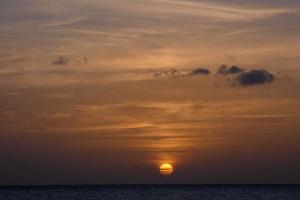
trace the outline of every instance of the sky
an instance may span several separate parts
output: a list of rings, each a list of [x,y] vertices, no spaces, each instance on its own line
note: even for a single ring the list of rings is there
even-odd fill
[[[0,185],[103,184],[205,184],[300,183],[300,146],[300,66],[300,2],[296,0],[255,0],[249,1],[237,0],[53,0],[0,0]],[[159,172],[159,166],[164,163],[172,164],[174,171],[171,176],[162,176]]]

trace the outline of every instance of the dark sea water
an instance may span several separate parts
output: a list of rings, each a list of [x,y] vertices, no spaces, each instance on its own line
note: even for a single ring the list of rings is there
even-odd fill
[[[129,200],[186,200],[184,199],[191,200],[195,199],[204,200],[300,200],[300,186],[293,185],[261,186],[263,185],[257,186],[220,186],[222,185],[214,186],[192,185],[157,185],[135,186],[130,186],[47,186],[41,187],[37,186],[19,187],[0,187],[0,199],[3,200],[78,200]]]

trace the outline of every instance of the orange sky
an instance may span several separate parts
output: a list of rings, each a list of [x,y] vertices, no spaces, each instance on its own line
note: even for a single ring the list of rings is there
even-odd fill
[[[300,99],[299,36],[299,2],[295,0],[280,1],[274,0],[244,2],[240,0],[223,1],[161,0],[142,1],[134,0],[103,0],[99,1],[67,0],[63,1],[3,0],[0,4],[0,131],[0,185],[15,184],[80,184],[165,183],[300,183],[299,141]],[[253,69],[265,70],[274,76],[273,81],[248,85],[241,82],[241,78]],[[218,74],[218,67],[224,63],[239,66],[243,71],[236,74]],[[172,176],[162,177],[159,173],[159,165],[169,163],[175,167]],[[193,68],[209,69],[210,74],[193,74]],[[172,76],[170,69],[177,70]]]

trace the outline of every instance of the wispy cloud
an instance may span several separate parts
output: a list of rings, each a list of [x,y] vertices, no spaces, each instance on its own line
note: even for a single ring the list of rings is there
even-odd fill
[[[219,4],[206,2],[192,2],[180,0],[154,0],[154,1],[170,5],[170,9],[167,12],[187,13],[192,15],[196,15],[206,17],[216,18],[226,20],[237,20],[248,21],[266,18],[271,17],[278,15],[296,12],[300,10],[292,8],[258,8],[260,9],[241,7],[237,7]]]
[[[63,19],[58,20],[50,21],[48,23],[41,25],[44,27],[52,27],[50,28],[55,27],[64,26],[71,25],[81,22],[88,19],[87,17],[77,17],[77,18]]]
[[[242,35],[253,35],[263,33],[261,32],[272,30],[269,28],[251,28],[253,29],[248,28],[244,28],[242,29],[241,29],[229,32],[226,33],[221,35],[221,36],[228,37],[234,37]]]

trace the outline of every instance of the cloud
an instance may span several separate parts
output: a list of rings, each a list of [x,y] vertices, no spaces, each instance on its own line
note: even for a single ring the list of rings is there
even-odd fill
[[[50,21],[50,22],[43,25],[43,27],[47,27],[51,28],[55,27],[64,26],[73,25],[77,23],[84,22],[82,21],[87,20],[87,17],[80,17],[76,18],[74,17],[70,19],[67,19],[63,20],[63,19],[55,21]]]
[[[238,66],[234,65],[230,66],[232,67],[228,67],[228,66],[223,64],[223,65],[220,66],[217,72],[219,74],[228,75],[233,74],[237,74],[243,72],[243,69]]]
[[[234,65],[233,64],[230,68],[226,65],[221,65],[217,71],[217,74],[220,74],[224,76],[231,75],[232,78],[227,78],[227,81],[231,82],[233,86],[237,84],[242,86],[259,85],[272,82],[274,79],[274,75],[266,70],[264,69],[260,69],[246,70],[238,66]],[[189,71],[182,71],[174,69],[169,70],[160,72],[156,72],[154,73],[154,77],[189,77],[197,75],[205,75],[207,76],[211,74],[210,70],[205,68],[196,68]]]
[[[263,69],[258,69],[260,70],[252,70],[248,72],[244,72],[240,74],[237,78],[238,81],[240,85],[247,86],[261,84],[269,83],[273,81],[274,79],[274,75]]]
[[[205,68],[196,68],[189,71],[173,69],[162,71],[154,72],[153,76],[156,77],[164,77],[162,76],[169,77],[183,77],[187,76],[202,75],[209,75],[211,73],[210,70],[209,70]]]
[[[221,35],[221,36],[226,37],[235,37],[240,36],[260,34],[267,31],[272,31],[272,28],[271,27],[255,28],[251,27],[253,28],[243,28],[236,30],[231,31]]]
[[[158,2],[165,4],[169,4],[170,10],[167,12],[175,12],[178,14],[187,13],[188,10],[190,15],[194,15],[225,20],[238,21],[252,21],[260,19],[268,18],[273,17],[279,15],[291,13],[299,11],[297,9],[289,8],[255,8],[239,7],[227,5],[219,3],[203,2],[205,1],[195,2],[179,0],[154,0]],[[183,6],[186,9],[182,9]]]
[[[86,57],[80,58],[73,58],[65,56],[60,56],[56,58],[52,63],[52,64],[57,65],[67,65],[72,62],[74,64],[88,64],[88,59]]]
[[[184,74],[180,71],[175,69],[171,69],[169,70],[158,72],[154,72],[154,77],[158,77],[165,76],[169,77],[180,76],[185,76],[185,74]]]
[[[193,71],[188,74],[190,75],[209,75],[211,73],[210,70],[209,70],[205,68],[198,68],[193,70],[191,70]]]
[[[233,80],[237,80],[240,85],[244,86],[251,85],[255,85],[269,83],[273,81],[274,79],[274,75],[267,71],[268,70],[260,69],[255,69],[248,71],[246,71],[240,67],[235,65],[230,66],[232,67],[227,67],[229,66],[223,64],[218,68],[217,73],[223,75],[237,75]],[[231,79],[227,79],[231,81],[233,81]]]
[[[67,65],[69,63],[70,59],[70,58],[63,56],[59,56],[59,57],[55,59],[52,63],[56,65]]]

